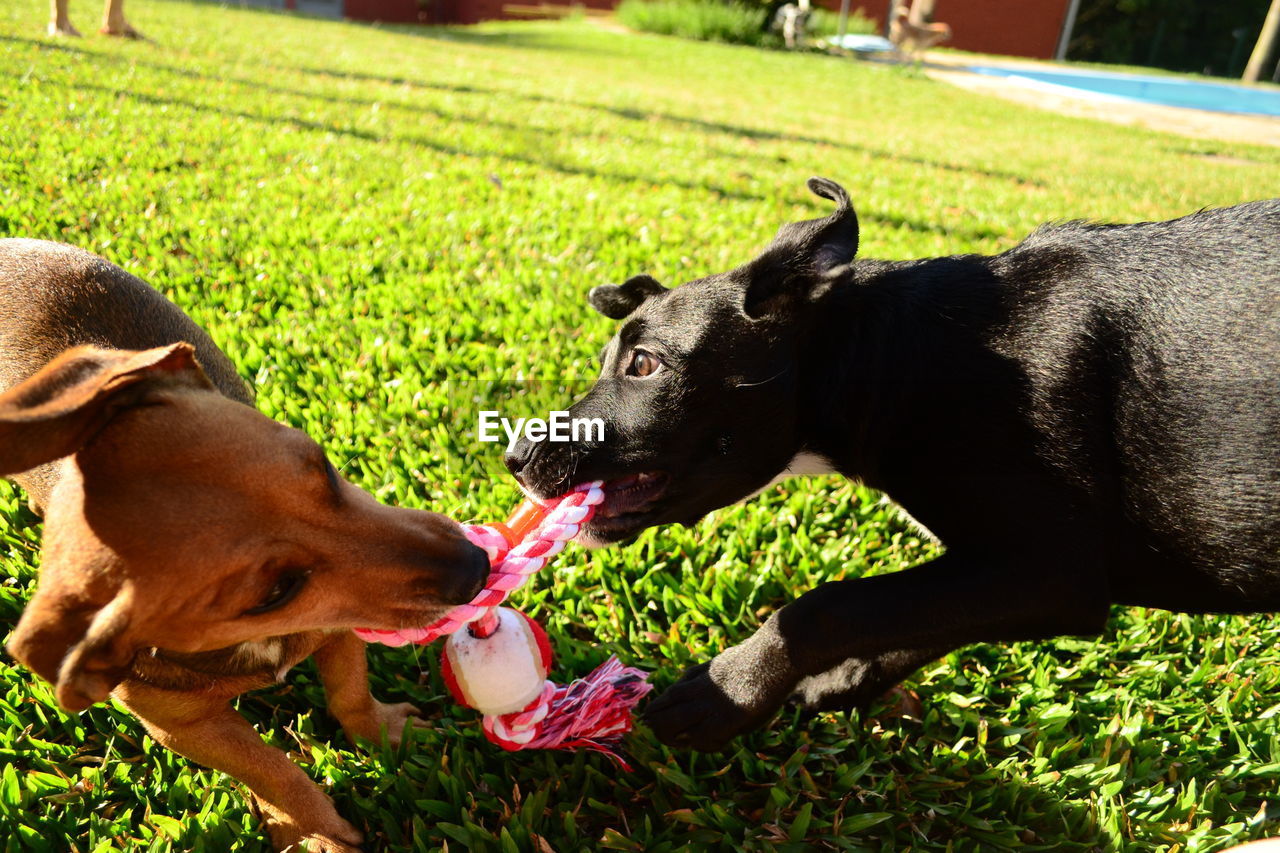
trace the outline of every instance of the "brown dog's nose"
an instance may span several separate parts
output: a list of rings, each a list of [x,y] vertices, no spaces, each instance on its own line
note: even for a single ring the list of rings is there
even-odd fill
[[[450,574],[448,580],[442,584],[441,598],[446,603],[455,605],[469,603],[483,588],[490,574],[490,561],[486,551],[466,541],[464,554]]]

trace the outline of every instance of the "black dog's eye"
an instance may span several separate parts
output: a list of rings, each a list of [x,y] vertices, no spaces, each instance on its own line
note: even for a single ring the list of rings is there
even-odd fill
[[[627,370],[628,375],[640,377],[647,377],[657,372],[662,366],[661,361],[653,354],[641,349],[635,349],[633,353],[631,362]]]
[[[278,609],[293,600],[300,592],[305,585],[309,573],[304,570],[295,570],[283,571],[278,577],[268,593],[259,604],[245,611],[242,615],[257,615]]]

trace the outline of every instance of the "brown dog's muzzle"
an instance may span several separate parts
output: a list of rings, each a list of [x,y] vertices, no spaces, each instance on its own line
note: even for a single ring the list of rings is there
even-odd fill
[[[444,605],[464,604],[471,601],[484,585],[490,573],[490,562],[486,552],[469,541],[459,523],[442,515],[424,511],[381,507],[394,516],[403,535],[384,543],[387,565],[409,570],[411,579],[408,583],[412,596]]]
[[[457,605],[470,602],[484,586],[490,574],[490,561],[487,553],[467,540],[464,536],[460,536],[452,549],[454,553],[440,561],[427,557],[428,565],[424,573],[431,578],[430,584],[436,597],[444,604]]]

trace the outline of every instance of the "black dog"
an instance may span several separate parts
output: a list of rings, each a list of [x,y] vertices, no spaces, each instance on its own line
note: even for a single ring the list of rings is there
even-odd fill
[[[742,267],[667,290],[646,275],[591,291],[590,304],[608,317],[628,320],[604,352],[602,379],[571,413],[607,421],[603,444],[519,444],[507,463],[529,490],[545,497],[583,480],[610,479],[607,501],[586,532],[597,544],[621,540],[653,524],[694,522],[709,511],[751,495],[782,475],[832,469],[886,492],[947,545],[945,555],[907,572],[824,584],[773,615],[751,639],[692,669],[646,710],[649,723],[666,743],[711,750],[765,722],[793,692],[814,709],[863,705],[930,660],[964,644],[1098,633],[1115,603],[1188,611],[1244,613],[1280,610],[1280,200],[1207,211],[1169,222],[1116,225],[1068,224],[1044,227],[1006,254],[895,262],[855,260],[859,224],[843,187],[815,178],[808,187],[840,206],[828,218],[785,225],[762,255]]]

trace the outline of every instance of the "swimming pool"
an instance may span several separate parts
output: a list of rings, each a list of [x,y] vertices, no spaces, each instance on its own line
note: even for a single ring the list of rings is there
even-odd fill
[[[1003,77],[1046,90],[1098,99],[1145,103],[1229,113],[1239,113],[1280,117],[1280,90],[1269,88],[1254,88],[1241,85],[1163,77],[1091,71],[1061,71],[983,66],[967,66],[968,70],[985,75]]]

